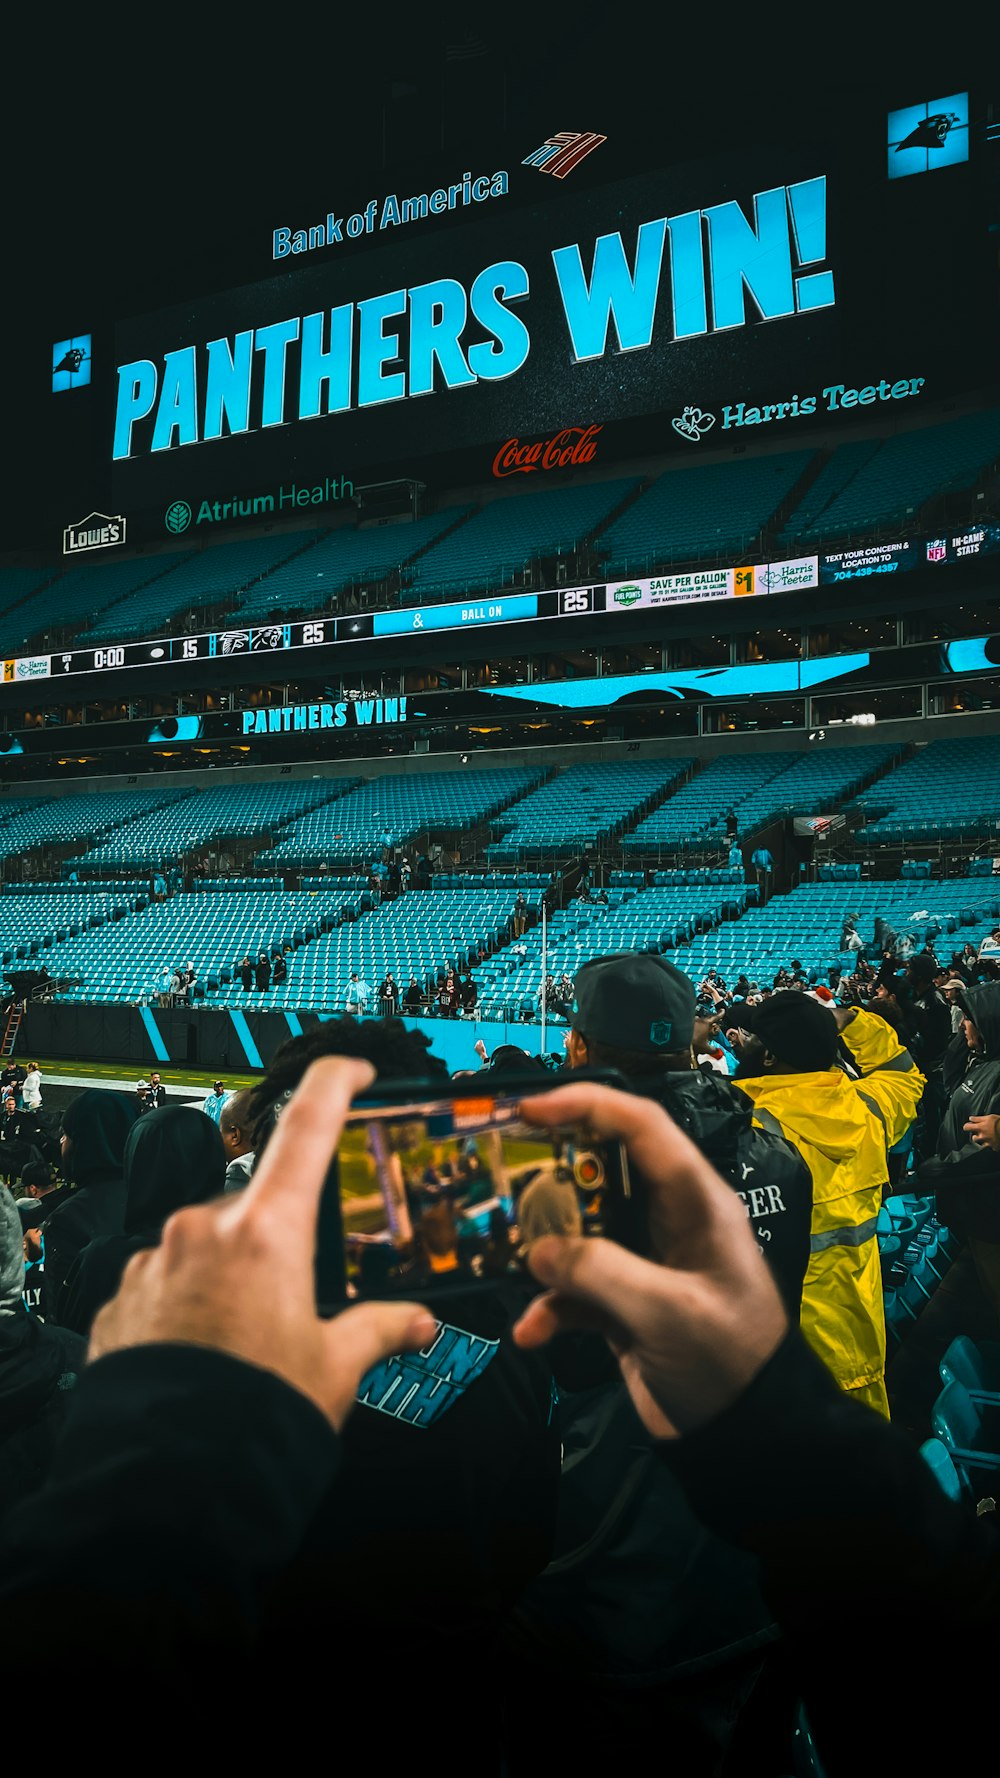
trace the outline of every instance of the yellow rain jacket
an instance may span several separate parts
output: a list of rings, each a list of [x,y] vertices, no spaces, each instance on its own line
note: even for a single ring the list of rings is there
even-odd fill
[[[926,1081],[887,1023],[874,1015],[860,1010],[841,1034],[862,1074],[854,1081],[837,1066],[826,1071],[739,1078],[738,1085],[756,1104],[755,1120],[763,1129],[777,1130],[803,1155],[813,1178],[810,1258],[802,1290],[801,1325],[804,1336],[833,1373],[842,1388],[888,1417],[889,1411],[884,1378],[886,1346],[883,1292],[875,1224],[888,1176],[887,1151],[905,1134],[915,1114]]]

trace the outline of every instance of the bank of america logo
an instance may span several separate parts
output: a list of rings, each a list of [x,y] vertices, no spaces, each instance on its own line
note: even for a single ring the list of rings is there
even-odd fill
[[[522,161],[522,165],[534,167],[540,171],[563,179],[589,154],[607,140],[607,136],[593,132],[558,132],[553,135]]]

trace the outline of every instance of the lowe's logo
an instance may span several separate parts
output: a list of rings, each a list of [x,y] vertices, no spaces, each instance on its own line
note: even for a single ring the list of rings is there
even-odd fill
[[[70,554],[116,546],[125,542],[126,532],[126,518],[120,515],[113,516],[93,513],[83,520],[65,527],[63,534],[63,554]]]

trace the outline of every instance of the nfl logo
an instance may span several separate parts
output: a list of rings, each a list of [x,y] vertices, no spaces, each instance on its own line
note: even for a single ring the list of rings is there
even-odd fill
[[[670,1042],[672,1034],[672,1022],[665,1020],[657,1020],[652,1023],[650,1029],[650,1043],[657,1047],[663,1048]]]
[[[939,562],[944,560],[946,556],[946,540],[935,540],[927,542],[926,549],[927,561],[932,562]]]

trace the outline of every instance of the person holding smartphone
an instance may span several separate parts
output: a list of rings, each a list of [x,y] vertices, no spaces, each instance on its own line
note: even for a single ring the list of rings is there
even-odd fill
[[[98,1317],[72,1420],[44,1485],[7,1514],[0,1529],[0,1600],[26,1642],[44,1634],[55,1613],[85,1611],[88,1629],[60,1683],[60,1710],[51,1726],[50,1746],[79,1741],[75,1712],[113,1665],[117,1683],[196,1681],[210,1658],[215,1685],[256,1686],[254,1710],[228,1709],[219,1730],[231,1752],[287,1731],[288,1687],[294,1676],[307,1717],[312,1682],[356,1704],[372,1694],[371,1648],[366,1691],[353,1692],[351,1666],[329,1656],[330,1601],[304,1582],[295,1591],[297,1632],[267,1633],[276,1588],[288,1587],[309,1527],[345,1453],[340,1439],[364,1373],[394,1352],[421,1350],[435,1335],[434,1316],[410,1302],[369,1302],[328,1323],[317,1319],[309,1286],[317,1210],[328,1163],[351,1098],[372,1080],[371,1068],[349,1058],[317,1061],[287,1108],[260,1173],[239,1200],[187,1209],[170,1221],[162,1245],[133,1262],[117,1296]],[[856,1772],[861,1724],[844,1703],[843,1656],[891,1606],[908,1634],[879,1639],[878,1684],[891,1696],[912,1696],[914,1648],[941,1698],[963,1698],[963,1737],[980,1746],[992,1727],[992,1655],[1000,1620],[1000,1548],[994,1523],[948,1500],[905,1437],[841,1393],[789,1323],[737,1199],[658,1105],[588,1083],[564,1086],[526,1102],[525,1116],[540,1127],[587,1125],[596,1140],[623,1140],[648,1186],[652,1257],[642,1258],[605,1241],[544,1237],[529,1261],[543,1292],[526,1308],[513,1337],[526,1354],[582,1323],[605,1330],[638,1416],[704,1521],[760,1558],[827,1778]],[[873,1712],[862,1725],[866,1756],[916,1770],[956,1739],[953,1710]],[[482,1715],[480,1686],[450,1696],[437,1770],[496,1770],[495,1712]],[[394,1696],[427,1700],[428,1673],[440,1675],[441,1643],[419,1640],[394,1668]],[[423,1530],[445,1568],[453,1561],[440,1506]],[[517,1536],[518,1495],[509,1494],[505,1524]],[[560,1734],[558,1698],[538,1727]]]

